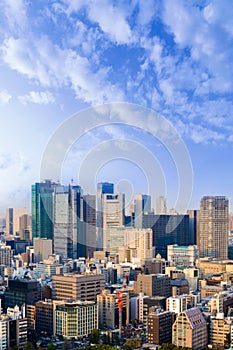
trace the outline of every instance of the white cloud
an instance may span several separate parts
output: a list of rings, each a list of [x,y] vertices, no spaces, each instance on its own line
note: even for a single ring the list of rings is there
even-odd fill
[[[4,105],[8,103],[9,103],[9,102],[12,97],[8,92],[8,91],[4,89],[5,90],[1,90],[0,93],[0,105]]]
[[[27,95],[21,96],[18,97],[19,101],[23,104],[33,103],[38,104],[45,105],[56,102],[55,101],[55,99],[52,93],[48,91],[40,91],[42,92],[34,91],[30,91]]]
[[[118,6],[113,5],[111,1],[107,0],[103,0],[96,2],[95,0],[91,0],[87,2],[83,1],[63,0],[63,4],[67,7],[63,9],[68,15],[79,12],[83,7],[87,11],[87,15],[91,21],[97,23],[101,29],[109,38],[112,42],[119,44],[125,44],[132,43],[135,39],[132,34],[130,26],[126,18],[130,15],[129,11],[131,11],[130,7],[125,5],[125,6],[118,4]]]
[[[15,1],[2,0],[0,5],[0,9],[5,17],[10,28],[10,29],[16,33],[19,33],[25,30],[27,26],[27,6],[24,0],[13,0]]]
[[[26,75],[29,79],[33,79],[39,82],[42,86],[49,87],[53,87],[57,88],[66,85],[71,85],[76,94],[77,98],[89,103],[102,103],[111,100],[119,101],[123,99],[123,94],[115,84],[111,84],[108,80],[108,68],[93,69],[89,60],[85,57],[81,56],[73,50],[69,49],[61,49],[55,45],[47,38],[43,37],[33,43],[33,40],[29,41],[22,39],[16,39],[12,37],[5,40],[2,49],[4,61],[13,69],[21,73]]]

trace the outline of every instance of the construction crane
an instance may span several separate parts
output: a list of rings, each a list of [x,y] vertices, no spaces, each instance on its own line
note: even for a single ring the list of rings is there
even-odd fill
[[[119,337],[121,340],[122,324],[122,319],[123,303],[123,297],[122,294],[124,293],[120,290],[116,292],[116,296],[117,300],[116,298],[118,304],[119,318]]]

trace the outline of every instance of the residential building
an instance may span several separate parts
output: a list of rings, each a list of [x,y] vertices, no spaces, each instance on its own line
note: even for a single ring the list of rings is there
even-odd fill
[[[228,348],[230,347],[232,343],[233,325],[233,319],[229,317],[225,318],[223,313],[220,313],[215,316],[211,317],[210,326],[210,342],[213,347],[218,347],[222,346],[223,347],[227,346]]]
[[[181,312],[177,317],[172,327],[172,343],[177,346],[182,347],[190,348],[194,350],[203,350],[207,345],[208,340],[207,329],[207,325],[205,320],[199,308],[191,308],[191,309]]]
[[[12,264],[14,252],[11,248],[11,247],[6,245],[2,243],[0,246],[0,265],[6,265],[7,267],[12,266]]]
[[[186,296],[182,295],[178,295],[180,296],[172,296],[168,298],[167,297],[166,304],[166,310],[174,313],[178,314],[186,310],[187,310],[187,305]]]

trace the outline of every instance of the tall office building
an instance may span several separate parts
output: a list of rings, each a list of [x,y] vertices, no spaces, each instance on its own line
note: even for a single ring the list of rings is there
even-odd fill
[[[125,195],[123,194],[104,194],[103,197],[102,201],[103,215],[103,228],[104,230],[110,227],[122,226],[124,225],[125,207]]]
[[[54,189],[59,184],[54,183],[49,180],[45,180],[44,182],[32,184],[31,193],[32,209],[31,207],[32,215],[32,235],[33,239],[36,237],[40,238],[44,238],[53,239],[53,198],[52,196]]]
[[[86,254],[85,249],[85,242],[83,222],[83,197],[82,190],[80,186],[58,186],[54,189],[53,198],[53,224],[54,246],[54,253],[60,255],[63,259],[71,258],[75,259]]]
[[[189,236],[192,241],[193,241],[193,244],[197,244],[198,246],[199,228],[199,223],[200,211],[198,210],[187,210],[187,214],[189,215]]]
[[[21,216],[27,213],[27,212],[26,208],[8,208],[6,211],[6,234],[9,235],[13,235],[20,232],[20,221],[19,221]]]
[[[114,192],[114,183],[103,182],[102,183],[98,183],[97,188],[96,208],[96,221],[97,231],[96,246],[97,250],[102,250],[103,248],[103,195],[106,194],[113,194]]]
[[[103,194],[102,197],[102,208],[103,236],[103,247],[106,251],[107,243],[107,233],[109,229],[109,228],[116,227],[120,227],[124,225],[125,209],[125,195],[123,194]]]
[[[163,215],[167,214],[167,209],[166,198],[163,196],[159,196],[156,200],[156,214],[159,215]]]
[[[156,215],[152,213],[151,214],[143,215],[143,228],[152,228],[153,233],[153,237],[152,242],[154,248],[155,246],[155,256],[159,253],[162,257],[167,258],[167,246],[171,244],[176,244],[184,246],[194,244],[192,237],[189,237],[189,215]]]
[[[91,258],[93,257],[93,253],[96,249],[96,236],[97,232],[96,219],[96,197],[95,195],[91,195],[87,194],[89,195],[84,195],[83,208],[84,225],[84,229],[86,240],[86,252],[85,256]]]
[[[150,195],[140,194],[135,194],[134,197],[134,227],[137,228],[142,228],[143,218],[143,214],[150,213],[151,211],[151,197]]]
[[[201,199],[200,210],[200,228],[199,235],[200,235],[198,240],[199,244],[199,251],[200,257],[210,257],[222,259],[227,259],[228,255],[228,236],[229,214],[229,204],[228,199],[224,196],[206,196]]]

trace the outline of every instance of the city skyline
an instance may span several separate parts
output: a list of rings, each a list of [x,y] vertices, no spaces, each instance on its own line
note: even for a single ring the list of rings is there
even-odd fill
[[[1,2],[0,59],[0,101],[1,115],[0,190],[1,197],[0,216],[4,216],[7,207],[27,207],[30,211],[30,185],[40,180],[40,168],[45,149],[54,133],[72,116],[84,109],[107,103],[123,102],[136,104],[154,111],[170,122],[182,139],[190,156],[193,172],[193,186],[192,195],[188,209],[199,208],[201,196],[222,195],[229,199],[232,212],[232,162],[233,130],[232,78],[232,11],[231,1],[205,0],[178,3],[171,0],[144,3],[140,0],[123,2],[103,1],[97,6],[93,0],[87,4],[83,1],[59,0],[44,7],[38,2],[19,0],[10,3],[5,0]],[[165,145],[136,129],[117,125],[96,128],[74,143],[67,154],[59,180],[66,185],[73,179],[78,182],[78,168],[91,152],[107,142],[119,140],[134,143],[139,142],[151,152],[162,170],[154,180],[156,188],[152,193],[148,193],[147,178],[141,169],[133,161],[111,157],[110,147],[101,152],[112,158],[108,163],[103,162],[96,175],[96,182],[113,181],[122,193],[126,187],[128,193],[145,193],[156,197],[161,195],[167,197],[167,207],[174,207],[179,187],[175,166]],[[82,183],[78,183],[87,193],[92,193]],[[111,24],[113,16],[117,25]],[[159,184],[157,177],[164,178]]]

